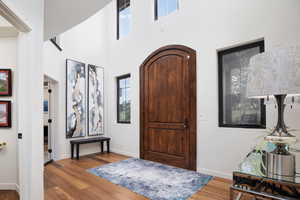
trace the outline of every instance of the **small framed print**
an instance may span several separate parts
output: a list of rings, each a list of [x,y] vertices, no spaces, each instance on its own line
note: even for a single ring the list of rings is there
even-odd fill
[[[12,73],[10,69],[0,69],[0,96],[12,96]]]
[[[0,128],[10,128],[11,126],[11,102],[9,101],[0,101]]]

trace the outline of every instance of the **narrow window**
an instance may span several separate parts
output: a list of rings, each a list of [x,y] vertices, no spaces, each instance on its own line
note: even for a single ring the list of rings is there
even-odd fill
[[[130,89],[130,74],[128,74],[118,77],[117,78],[117,122],[120,123],[130,123],[130,118],[131,120],[130,114],[131,110]]]
[[[117,39],[119,39],[123,37],[124,36],[128,35],[130,31],[131,19],[130,0],[117,0]]]
[[[159,17],[166,16],[175,11],[178,10],[179,6],[179,0],[155,0],[155,19],[157,20]]]

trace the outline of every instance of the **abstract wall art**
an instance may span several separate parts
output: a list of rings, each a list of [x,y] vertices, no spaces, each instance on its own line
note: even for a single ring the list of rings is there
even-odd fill
[[[88,65],[88,107],[89,111],[88,118],[88,135],[91,136],[101,135],[104,134],[104,80],[104,68],[92,65]]]
[[[6,128],[11,127],[11,102],[9,101],[0,101],[0,127],[2,127]]]
[[[66,76],[67,74],[66,81],[66,137],[69,138],[84,137],[86,134],[86,116],[87,112],[86,107],[86,75],[85,64],[77,61],[67,59],[66,64]]]
[[[11,73],[12,74],[10,69],[0,69],[0,96],[12,96],[12,77]]]

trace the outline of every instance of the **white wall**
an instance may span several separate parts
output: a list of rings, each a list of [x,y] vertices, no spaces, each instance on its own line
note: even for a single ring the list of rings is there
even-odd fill
[[[1,16],[0,17],[0,37],[15,37],[13,38],[17,37],[18,33],[18,32],[6,19]]]
[[[10,100],[12,103],[12,128],[0,128],[0,142],[7,142],[7,147],[0,151],[0,189],[11,189],[15,190],[17,186],[18,182],[17,157],[17,117],[16,100],[17,86],[16,82],[17,78],[16,73],[17,67],[16,69],[17,55],[17,38],[0,38],[0,69],[11,69],[13,78],[12,82],[13,86],[12,97],[1,97],[0,100]]]
[[[99,12],[84,22],[66,32],[60,36],[63,51],[61,52],[49,41],[44,43],[44,62],[43,66],[45,75],[46,75],[57,82],[54,89],[57,95],[53,95],[57,102],[51,105],[55,108],[53,115],[54,122],[53,127],[54,131],[53,132],[54,159],[57,160],[70,157],[70,139],[66,139],[65,118],[65,112],[66,108],[65,106],[66,66],[66,59],[73,59],[85,63],[105,67],[105,73],[107,73],[107,45],[106,38],[103,36],[107,35],[106,31],[104,13],[106,12]],[[85,145],[81,145],[80,152],[81,155],[99,152],[100,148],[99,144],[87,144]]]
[[[108,14],[108,18],[109,60],[110,74],[106,81],[107,86],[111,92],[106,94],[108,98],[108,111],[109,134],[112,138],[112,149],[119,152],[123,152],[132,155],[139,155],[139,66],[150,53],[163,46],[171,44],[180,44],[188,46],[197,51],[197,134],[197,167],[199,171],[225,177],[231,177],[231,173],[253,145],[257,142],[256,138],[262,135],[262,131],[251,129],[218,128],[218,96],[217,73],[217,50],[265,37],[267,51],[272,44],[300,44],[300,2],[296,0],[288,0],[284,1],[278,0],[227,0],[223,1],[217,0],[180,1],[180,10],[154,22],[153,1],[144,1],[132,0],[132,30],[129,36],[117,41],[116,36],[116,30],[115,1],[106,7]],[[131,125],[116,124],[116,105],[115,76],[131,72],[132,82],[132,121]],[[298,117],[290,118],[286,120],[288,124],[293,124],[299,128]],[[274,126],[268,119],[268,126]]]
[[[106,134],[112,137],[112,151],[138,157],[139,153],[139,66],[150,53],[163,46],[173,44],[179,44],[189,46],[197,51],[197,135],[197,167],[199,171],[224,177],[231,177],[231,173],[253,145],[257,143],[257,137],[262,136],[264,132],[255,129],[218,128],[218,97],[217,74],[217,50],[235,45],[241,44],[265,37],[266,49],[275,44],[300,44],[300,2],[296,0],[251,0],[230,0],[222,1],[216,0],[180,1],[180,10],[158,20],[154,22],[154,8],[153,1],[144,1],[132,0],[132,30],[129,36],[116,41],[116,4],[115,0],[91,18],[66,33],[62,35],[62,44],[64,51],[58,55],[52,44],[46,42],[44,46],[44,67],[47,74],[60,82],[60,111],[58,115],[60,135],[57,141],[59,145],[59,158],[67,156],[69,149],[68,142],[65,138],[65,95],[65,58],[72,58],[83,62],[95,64],[105,67],[105,82]],[[132,103],[131,124],[116,124],[116,76],[131,72],[132,82],[131,89]],[[296,118],[300,112],[293,110],[293,117],[289,116],[287,123],[300,128]],[[268,112],[268,127],[273,126],[274,109],[270,108]],[[93,148],[84,150],[91,153]]]

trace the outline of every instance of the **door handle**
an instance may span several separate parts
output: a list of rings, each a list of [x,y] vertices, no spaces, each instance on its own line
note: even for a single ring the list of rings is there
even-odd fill
[[[185,119],[184,122],[184,126],[183,124],[184,129],[188,128],[188,119]]]

